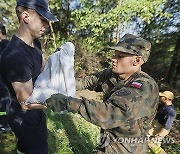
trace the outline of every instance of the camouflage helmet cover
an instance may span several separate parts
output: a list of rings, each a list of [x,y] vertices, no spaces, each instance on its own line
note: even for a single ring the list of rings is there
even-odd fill
[[[139,55],[143,57],[144,62],[146,62],[147,61],[150,54],[151,44],[151,43],[144,39],[140,37],[130,34],[126,34],[122,37],[121,41],[118,42],[116,46],[113,46],[109,48],[117,51],[118,51],[127,53],[135,55]]]

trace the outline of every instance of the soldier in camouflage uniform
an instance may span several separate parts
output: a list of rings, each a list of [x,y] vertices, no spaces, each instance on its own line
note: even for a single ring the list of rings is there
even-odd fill
[[[61,94],[54,94],[46,101],[47,105],[56,112],[67,110],[74,113],[78,113],[89,122],[101,127],[101,137],[97,152],[99,154],[103,153],[110,154],[126,154],[130,153],[137,154],[143,154],[147,153],[147,144],[145,139],[145,135],[154,117],[157,106],[158,98],[158,87],[155,81],[147,74],[141,71],[141,65],[147,61],[150,53],[151,43],[145,40],[140,37],[129,34],[126,34],[118,44],[110,49],[115,50],[115,55],[112,59],[113,67],[84,78],[77,81],[77,90],[87,89],[96,91],[97,92],[104,92],[103,102],[98,102],[93,100],[89,100],[85,98],[79,99],[65,96]],[[133,139],[127,141],[128,139]]]

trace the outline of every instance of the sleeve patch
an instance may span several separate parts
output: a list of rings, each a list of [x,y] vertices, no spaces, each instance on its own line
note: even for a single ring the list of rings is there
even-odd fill
[[[128,95],[131,93],[130,91],[125,89],[122,89],[117,91],[116,90],[115,95],[119,96],[123,96]]]
[[[142,83],[137,82],[133,81],[135,82],[132,82],[131,87],[138,88],[139,90],[142,86]]]

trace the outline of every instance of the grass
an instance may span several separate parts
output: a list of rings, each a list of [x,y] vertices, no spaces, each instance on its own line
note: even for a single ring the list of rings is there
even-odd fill
[[[93,153],[93,149],[96,147],[97,143],[97,137],[99,133],[99,128],[94,125],[93,125],[86,121],[77,114],[71,114],[71,113],[60,115],[56,114],[49,110],[48,110],[47,114],[49,115],[48,122],[48,126],[49,134],[48,138],[49,148],[49,153],[52,154],[91,154]]]
[[[0,154],[15,154],[16,144],[16,139],[13,133],[12,132],[10,133],[0,133]]]
[[[93,149],[96,147],[97,143],[97,138],[99,135],[99,128],[96,126],[86,121],[77,114],[68,113],[62,115],[56,114],[50,110],[46,110],[47,117],[48,133],[49,154],[91,154],[93,153]],[[3,133],[1,134],[0,135],[0,154],[15,154],[16,148],[16,139],[13,133]]]

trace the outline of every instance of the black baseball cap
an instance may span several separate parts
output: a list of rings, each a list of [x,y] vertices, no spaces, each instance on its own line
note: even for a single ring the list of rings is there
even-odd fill
[[[17,0],[17,6],[21,6],[31,9],[35,10],[35,11],[47,20],[50,21],[55,22],[59,21],[50,11],[49,7],[48,6],[48,0]]]

